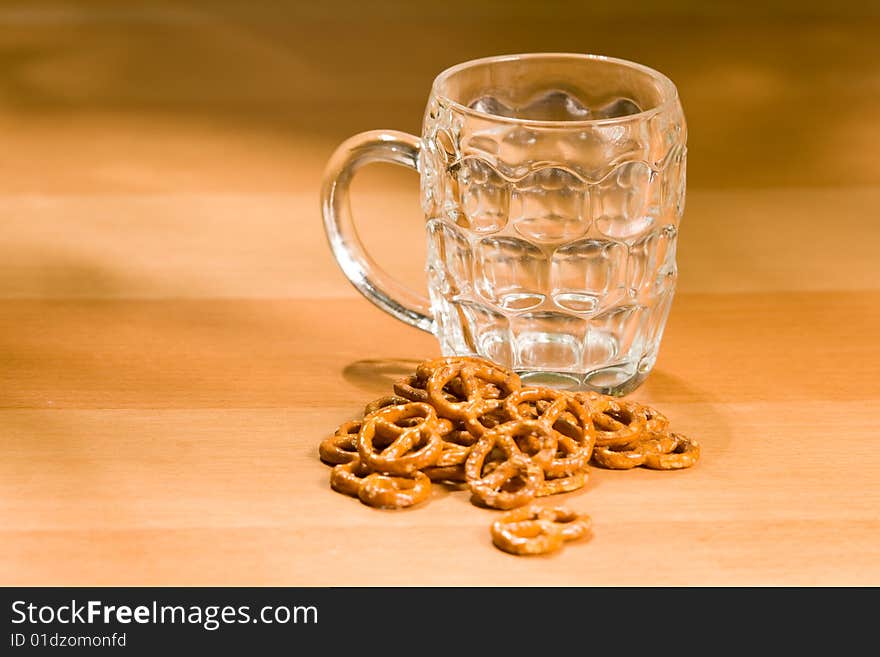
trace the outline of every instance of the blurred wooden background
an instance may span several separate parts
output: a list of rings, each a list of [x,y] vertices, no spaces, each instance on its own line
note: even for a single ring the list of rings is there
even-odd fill
[[[317,214],[317,190],[324,163],[336,144],[357,131],[385,127],[417,132],[432,78],[444,67],[477,56],[526,51],[594,52],[637,60],[667,73],[680,89],[690,126],[688,211],[682,234],[681,291],[868,287],[877,228],[880,138],[880,3],[784,3],[617,2],[370,2],[94,1],[6,0],[0,7],[0,215],[7,229],[0,245],[0,295],[7,297],[274,297],[306,294],[348,296],[352,290],[330,261]],[[415,285],[422,285],[423,237],[414,175],[375,167],[356,181],[355,209],[377,260]],[[414,254],[382,243],[388,216]],[[846,241],[846,268],[827,249]],[[711,238],[713,249],[688,248]],[[61,221],[68,239],[55,239]],[[320,271],[320,276],[299,276],[303,270]]]
[[[578,502],[609,510],[592,546],[568,550],[584,559],[530,567],[523,582],[620,583],[583,563],[587,554],[612,556],[648,537],[666,551],[667,571],[657,573],[648,554],[634,554],[630,583],[880,582],[876,510],[880,465],[869,447],[877,432],[880,302],[880,3],[645,1],[552,2],[443,0],[361,2],[6,0],[0,6],[0,549],[0,583],[278,583],[419,582],[417,573],[382,570],[380,540],[364,550],[378,569],[365,576],[357,560],[322,562],[329,526],[344,545],[421,522],[425,563],[443,563],[433,545],[470,565],[454,583],[503,583],[510,564],[489,550],[462,557],[458,544],[481,545],[487,514],[443,499],[432,509],[380,520],[329,491],[313,443],[387,384],[377,359],[416,358],[436,353],[435,341],[381,315],[357,295],[334,264],[321,229],[318,194],[323,165],[338,142],[360,130],[389,127],[417,133],[431,81],[444,67],[473,57],[527,51],[587,51],[635,60],[666,72],[678,85],[689,124],[688,198],[680,245],[680,286],[657,371],[642,392],[701,433],[710,456],[689,478],[663,490],[649,472],[608,479]],[[416,288],[423,287],[424,237],[414,174],[375,166],[356,179],[353,199],[363,238],[379,262]],[[829,439],[822,418],[862,441],[833,468],[818,457]],[[462,526],[465,538],[437,529]]]

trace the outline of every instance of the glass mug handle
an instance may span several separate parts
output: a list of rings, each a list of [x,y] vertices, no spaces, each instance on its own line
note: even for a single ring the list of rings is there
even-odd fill
[[[346,277],[368,300],[398,319],[427,332],[434,333],[435,322],[431,313],[429,300],[396,281],[378,266],[366,252],[357,234],[351,214],[349,199],[350,184],[355,172],[366,164],[379,162],[392,163],[419,170],[420,139],[407,133],[390,130],[375,130],[358,134],[343,142],[331,156],[324,173],[321,198],[324,226],[332,252]]]

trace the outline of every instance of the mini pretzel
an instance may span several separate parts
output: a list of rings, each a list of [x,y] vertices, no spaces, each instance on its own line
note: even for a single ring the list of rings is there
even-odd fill
[[[648,468],[662,470],[681,469],[693,466],[699,459],[701,450],[699,443],[680,434],[670,434],[676,441],[675,447],[667,453],[646,453],[644,465]]]
[[[483,358],[471,356],[463,357],[446,357],[425,361],[419,364],[416,369],[416,381],[427,383],[433,373],[440,368],[452,365],[464,365],[474,367],[486,367],[503,371],[510,378],[520,378],[514,372],[498,364]],[[460,398],[466,398],[468,394],[463,385],[461,378],[457,377],[450,380],[446,386],[447,392],[452,396]],[[492,382],[484,382],[483,397],[496,399],[502,396],[501,390]]]
[[[431,403],[425,388],[428,381],[435,371],[445,366],[464,366],[488,368],[503,372],[505,376],[513,380],[519,381],[519,377],[514,372],[482,358],[474,357],[447,357],[425,361],[417,367],[416,374],[396,384],[395,390],[411,399]],[[485,408],[477,409],[473,418],[466,418],[475,428],[474,440],[486,429],[493,428],[509,419],[503,411],[494,404],[487,404]],[[467,401],[468,394],[461,376],[453,376],[442,388],[442,397],[451,403]],[[493,383],[478,379],[474,382],[482,398],[488,400],[502,397],[502,391]],[[460,421],[463,429],[468,430],[465,421]]]
[[[513,420],[522,420],[528,417],[532,417],[550,427],[557,439],[558,449],[554,458],[545,468],[545,474],[554,477],[565,477],[576,473],[584,469],[589,461],[595,441],[593,425],[588,412],[580,403],[570,395],[549,388],[533,387],[522,389],[511,394],[505,399],[504,406],[507,415]]]
[[[443,430],[435,411],[430,405],[412,402],[402,406],[389,406],[376,411],[364,419],[357,440],[357,447],[361,461],[375,471],[395,475],[407,475],[436,463],[442,452],[441,434]]]
[[[375,400],[366,405],[364,412],[365,418],[377,411],[390,406],[400,406],[408,404],[412,400],[396,395],[388,395]],[[415,426],[421,422],[421,418],[415,417],[400,420],[399,425],[403,427]],[[451,431],[453,426],[451,422],[444,419],[439,419],[441,433],[447,433]],[[422,404],[427,402],[418,402]]]
[[[339,426],[334,435],[327,438],[319,444],[319,455],[322,461],[327,464],[334,465],[348,463],[358,457],[356,442],[358,433],[361,427],[361,421],[350,421]]]
[[[537,420],[542,419],[551,425],[555,422],[566,408],[565,408],[570,396],[547,387],[527,387],[510,394],[505,400],[504,406],[507,413],[512,420]]]
[[[348,463],[337,465],[331,470],[330,479],[331,488],[338,492],[355,497],[358,497],[363,480],[371,473],[370,469],[362,464],[358,458]]]
[[[552,436],[543,425],[528,426],[527,423],[518,423],[516,427],[505,425],[487,433],[471,448],[471,452],[465,464],[465,474],[467,482],[475,498],[487,506],[502,509],[509,509],[528,503],[536,496],[544,479],[542,462],[547,463],[556,446],[551,441],[538,455],[537,460],[524,454],[516,444],[512,433],[539,430],[544,431],[546,436],[552,439]],[[492,468],[483,468],[487,465],[486,458],[499,446],[505,460],[491,462]]]
[[[427,391],[425,388],[427,381],[420,381],[416,375],[412,375],[396,381],[393,385],[393,389],[396,395],[404,398],[410,401],[421,403],[430,403]],[[441,394],[451,402],[461,401],[463,397],[460,397],[444,389]]]
[[[511,554],[520,555],[539,555],[554,552],[562,548],[564,541],[561,531],[554,527],[553,522],[540,520],[507,520],[503,518],[494,522],[491,527],[491,532],[494,545],[500,549]]]
[[[473,357],[445,357],[424,361],[417,366],[416,373],[399,380],[392,385],[396,394],[409,400],[422,403],[429,403],[428,396],[425,388],[428,380],[433,372],[440,367],[451,364],[464,363],[487,362]],[[459,401],[464,395],[457,396],[453,391],[444,390],[443,394],[448,397],[450,401]],[[458,389],[461,389],[459,384]]]
[[[369,415],[379,409],[394,405],[403,405],[409,402],[410,400],[397,395],[386,395],[368,403],[364,409],[364,416]]]
[[[543,472],[540,466],[521,454],[515,454],[507,460],[499,463],[489,474],[479,478],[472,478],[466,463],[465,468],[466,481],[474,497],[487,507],[502,509],[511,509],[527,503],[535,497],[543,481]]]
[[[430,479],[423,472],[415,472],[411,477],[392,476],[376,473],[370,474],[364,478],[357,495],[363,503],[379,508],[405,508],[422,502],[429,497],[431,489]]]
[[[595,430],[595,445],[604,447],[611,446],[622,446],[635,442],[646,429],[646,420],[638,411],[637,405],[619,400],[597,400],[591,404],[591,415]]]
[[[661,432],[648,432],[635,442],[625,445],[618,446],[596,447],[593,453],[593,463],[602,467],[610,469],[630,469],[645,465],[647,456],[652,455],[670,454],[678,446],[678,439],[672,434]]]
[[[429,403],[435,407],[439,416],[454,420],[464,421],[466,427],[472,434],[479,436],[486,432],[487,427],[478,421],[479,417],[496,410],[502,405],[501,399],[520,389],[522,385],[520,379],[515,373],[488,362],[474,362],[464,361],[444,365],[433,371],[426,385]],[[456,378],[459,379],[460,392],[465,398],[460,401],[450,400],[443,390]]]
[[[517,555],[534,555],[550,553],[561,548],[564,542],[581,538],[590,530],[591,518],[586,515],[581,515],[564,508],[546,508],[534,505],[530,505],[505,513],[491,525],[491,531],[493,542],[499,549]]]

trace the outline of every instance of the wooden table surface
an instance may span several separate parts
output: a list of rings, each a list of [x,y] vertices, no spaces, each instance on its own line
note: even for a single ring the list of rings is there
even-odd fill
[[[880,158],[880,22],[875,8],[805,3],[738,11],[706,8],[700,3],[590,3],[577,9],[537,3],[338,3],[64,2],[9,0],[0,9],[0,382],[0,585],[880,585]],[[588,487],[559,500],[593,515],[593,537],[550,558],[518,559],[493,549],[487,529],[494,514],[470,505],[466,494],[440,490],[421,508],[396,512],[376,511],[331,491],[315,449],[319,440],[421,359],[439,353],[435,339],[392,320],[355,293],[333,262],[320,225],[318,192],[323,165],[337,143],[357,130],[382,127],[417,131],[430,81],[444,66],[479,55],[543,50],[599,52],[644,62],[668,73],[679,86],[690,127],[688,204],[680,242],[680,283],[656,369],[633,397],[654,404],[705,449],[698,467],[680,472],[594,470]],[[414,174],[374,167],[354,183],[355,207],[365,241],[386,268],[416,288],[424,286],[422,228]]]

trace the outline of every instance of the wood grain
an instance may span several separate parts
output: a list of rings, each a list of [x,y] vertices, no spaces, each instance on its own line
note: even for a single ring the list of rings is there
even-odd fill
[[[880,382],[880,214],[877,13],[868,4],[834,8],[808,1],[738,12],[708,3],[530,3],[489,3],[327,2],[130,2],[13,0],[0,7],[0,222],[0,585],[880,585]],[[400,512],[375,511],[330,490],[316,442],[424,358],[438,354],[437,341],[386,316],[355,293],[332,260],[321,227],[317,193],[324,162],[341,138],[371,127],[417,130],[430,80],[442,67],[471,57],[524,50],[590,50],[642,61],[670,73],[680,88],[690,128],[688,205],[679,250],[681,279],[656,369],[633,397],[659,406],[680,430],[701,440],[704,452],[698,467],[680,472],[594,470],[587,488],[562,499],[594,517],[593,537],[550,558],[517,559],[492,548],[488,527],[494,515],[439,487],[425,506]],[[378,261],[416,289],[423,288],[423,237],[414,175],[379,168],[364,172],[353,187],[361,234]]]

